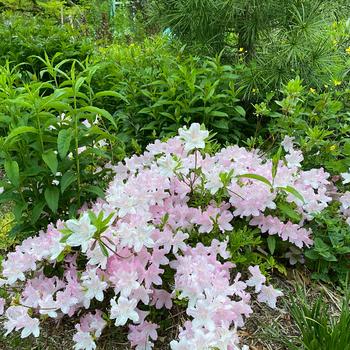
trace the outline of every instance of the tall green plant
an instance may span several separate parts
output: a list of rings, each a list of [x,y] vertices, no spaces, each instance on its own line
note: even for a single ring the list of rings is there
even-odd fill
[[[5,178],[0,184],[5,190],[0,196],[0,202],[13,202],[16,225],[12,230],[13,234],[21,233],[25,236],[46,225],[48,221],[64,216],[75,215],[76,211],[88,200],[103,196],[103,188],[112,174],[110,169],[103,166],[110,161],[114,163],[124,155],[123,146],[115,135],[119,127],[109,112],[96,106],[97,100],[107,96],[120,99],[119,95],[113,91],[94,91],[91,83],[92,77],[99,66],[91,66],[88,62],[70,61],[70,71],[65,73],[60,70],[60,64],[53,66],[47,61],[47,68],[41,72],[48,75],[51,80],[26,82],[18,66],[13,67],[8,63],[0,68],[0,166],[5,174]]]

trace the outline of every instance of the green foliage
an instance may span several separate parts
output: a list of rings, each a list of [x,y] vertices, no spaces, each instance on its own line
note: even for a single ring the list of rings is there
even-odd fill
[[[5,251],[7,250],[16,243],[16,241],[8,236],[8,234],[13,226],[14,226],[14,218],[13,214],[8,210],[10,209],[6,210],[2,209],[0,213],[0,251]]]
[[[303,164],[306,169],[323,166],[329,172],[335,174],[346,171],[350,166],[350,142],[349,133],[350,129],[349,100],[349,89],[340,90],[336,87],[327,87],[319,92],[312,88],[307,90],[299,77],[288,82],[281,91],[282,96],[273,99],[274,94],[269,94],[264,101],[255,105],[256,115],[261,119],[263,123],[267,123],[267,131],[278,145],[285,135],[294,137],[304,155],[304,160]]]
[[[295,295],[290,293],[286,306],[301,335],[295,338],[285,335],[278,335],[279,341],[284,343],[291,350],[298,350],[302,349],[309,350],[350,350],[350,334],[349,330],[350,324],[350,311],[349,298],[345,297],[340,311],[340,315],[332,314],[330,307],[325,300],[323,293],[313,301],[309,300],[304,291],[299,287]]]
[[[349,260],[350,254],[350,234],[349,225],[338,215],[339,207],[338,203],[334,203],[315,218],[314,224],[312,225],[313,233],[314,245],[308,250],[305,253],[306,258],[308,258],[308,264],[313,272],[312,277],[327,282],[340,282],[345,281],[347,274],[350,270],[350,264]]]
[[[343,51],[333,42],[339,39],[332,27],[332,23],[344,19],[349,8],[343,1],[285,0],[242,1],[232,0],[228,1],[198,0],[194,1],[178,0],[156,0],[150,2],[150,12],[155,22],[162,28],[168,27],[182,40],[193,47],[195,51],[217,53],[224,49],[231,62],[242,59],[250,62],[244,82],[246,98],[254,98],[254,91],[265,92],[277,88],[298,74],[310,85],[320,87],[343,68]]]
[[[56,20],[51,18],[44,18],[40,16],[36,16],[9,14],[5,13],[0,15],[0,38],[1,42],[0,49],[0,64],[4,65],[8,60],[16,64],[24,64],[25,69],[31,69],[37,76],[40,70],[43,66],[41,62],[34,57],[39,56],[44,57],[45,52],[51,59],[56,53],[60,52],[61,60],[68,59],[76,59],[83,60],[92,52],[93,46],[92,40],[86,37],[82,36],[80,32],[68,24],[58,24]]]
[[[171,48],[166,38],[160,38],[153,41],[146,40],[142,45],[114,45],[102,51],[103,57],[100,63],[105,67],[95,77],[96,84],[102,89],[108,88],[121,94],[126,102],[118,105],[110,104],[108,100],[103,101],[106,109],[114,110],[122,129],[122,139],[129,143],[134,139],[140,144],[144,146],[159,137],[175,134],[179,127],[196,121],[205,124],[208,128],[217,132],[217,137],[220,142],[240,140],[244,134],[251,133],[253,126],[248,124],[245,118],[245,109],[240,105],[238,83],[239,77],[234,67],[222,64],[220,56],[213,58],[188,57],[180,50]]]
[[[6,176],[0,183],[6,189],[0,196],[0,202],[14,202],[14,212],[16,223],[10,234],[15,236],[20,233],[25,236],[34,233],[49,222],[58,218],[74,215],[83,203],[103,194],[102,188],[107,184],[111,176],[111,170],[103,166],[108,162],[115,163],[124,156],[124,146],[115,135],[119,132],[117,124],[109,112],[96,106],[101,97],[109,96],[117,98],[113,91],[94,91],[91,80],[98,67],[89,65],[88,62],[69,61],[70,69],[66,74],[60,70],[60,64],[51,67],[48,60],[47,68],[40,72],[46,75],[47,81],[28,80],[29,72],[22,72],[19,67],[8,64],[0,67],[0,165]]]

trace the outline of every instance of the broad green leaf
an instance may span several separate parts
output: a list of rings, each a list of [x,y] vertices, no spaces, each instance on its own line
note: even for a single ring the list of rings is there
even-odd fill
[[[94,99],[102,97],[107,97],[105,96],[111,97],[115,97],[122,100],[126,102],[128,102],[127,98],[122,95],[119,93],[115,91],[100,91],[102,92],[98,92],[94,95]]]
[[[239,106],[235,106],[234,108],[237,113],[243,117],[247,116],[246,115],[246,112],[243,107]]]
[[[220,111],[212,111],[208,114],[211,116],[222,117],[228,117],[228,114],[224,112]]]
[[[75,182],[77,178],[74,172],[70,171],[67,171],[62,177],[60,182],[61,190],[62,195],[68,187],[74,182]]]
[[[42,153],[42,158],[46,164],[50,169],[54,175],[57,173],[58,163],[57,156],[54,152],[53,150],[49,150],[49,151],[43,154]]]
[[[238,175],[237,178],[243,178],[254,179],[262,182],[266,184],[267,186],[272,187],[272,185],[270,181],[266,178],[263,176],[256,174],[247,173],[247,174]]]
[[[15,219],[17,222],[21,221],[21,219],[23,216],[23,212],[27,209],[28,205],[28,203],[21,201],[19,202],[17,202],[13,208],[12,211],[15,217]]]
[[[58,208],[59,195],[59,191],[57,187],[49,187],[45,189],[44,195],[45,199],[49,207],[52,211],[52,212],[56,213]]]
[[[105,195],[103,191],[100,187],[92,185],[90,185],[85,188],[85,191],[95,194],[100,198],[104,198],[104,194]]]
[[[228,130],[229,128],[228,120],[223,119],[221,120],[217,120],[212,123],[213,126],[220,129]]]
[[[36,128],[28,126],[21,126],[12,130],[8,136],[7,137],[6,142],[8,142],[13,138],[19,135],[27,133],[38,133],[38,131]]]
[[[94,114],[95,115],[99,114],[100,115],[111,122],[112,125],[117,129],[118,129],[117,125],[113,117],[107,110],[103,109],[93,106],[85,106],[87,107],[82,107],[78,110],[84,112],[89,112]]]
[[[70,129],[63,129],[59,131],[57,141],[57,146],[58,152],[61,158],[61,159],[65,158],[69,150],[71,142],[72,136],[72,130]]]
[[[6,174],[9,179],[11,182],[15,187],[19,187],[20,180],[19,179],[19,167],[17,161],[7,160],[4,165]]]

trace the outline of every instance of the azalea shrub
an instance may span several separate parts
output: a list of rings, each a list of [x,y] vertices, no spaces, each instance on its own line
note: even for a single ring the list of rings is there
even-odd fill
[[[161,324],[157,310],[170,309],[176,304],[185,310],[187,319],[180,328],[177,338],[169,340],[169,346],[172,350],[213,348],[221,350],[247,348],[240,344],[237,331],[253,311],[251,302],[255,299],[274,308],[282,292],[273,287],[257,264],[242,271],[229,254],[229,249],[237,228],[243,224],[259,228],[262,237],[273,247],[271,236],[275,241],[303,250],[313,244],[312,232],[308,227],[315,215],[325,209],[332,199],[327,193],[328,175],[323,169],[301,170],[302,155],[289,137],[284,140],[278,156],[268,160],[260,151],[231,146],[213,153],[209,140],[209,132],[197,124],[179,129],[178,135],[165,142],[158,141],[149,145],[143,155],[130,157],[112,167],[115,176],[105,194],[105,198],[82,207],[79,217],[51,224],[36,236],[25,240],[3,259],[0,283],[2,287],[1,311],[4,315],[4,328],[7,334],[19,330],[22,338],[32,335],[39,337],[40,324],[49,318],[80,317],[74,337],[75,349],[95,350],[97,340],[109,326],[128,326],[129,344],[137,349],[151,349],[157,340]]]

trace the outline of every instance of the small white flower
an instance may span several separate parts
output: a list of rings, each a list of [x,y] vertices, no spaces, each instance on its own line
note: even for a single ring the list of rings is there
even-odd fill
[[[81,146],[83,147],[79,147],[78,150],[78,154],[80,154],[84,152],[85,150],[86,152],[87,147],[85,146]]]
[[[94,122],[92,123],[95,125],[97,125],[99,122],[100,115],[98,114],[97,114]]]
[[[101,148],[102,147],[108,146],[108,142],[104,139],[103,139],[99,141],[98,140],[98,144]]]
[[[52,182],[53,185],[58,186],[60,182],[58,180],[54,179]]]
[[[266,277],[262,274],[261,275],[260,269],[258,265],[254,266],[249,266],[249,272],[251,273],[252,277],[249,278],[246,282],[247,285],[251,287],[255,287],[255,292],[257,293],[261,291],[263,285],[266,281]]]
[[[82,123],[85,127],[90,128],[91,128],[91,124],[90,123],[86,118]]]
[[[60,172],[58,172],[54,175],[58,177],[63,175],[62,174],[61,172]]]
[[[286,135],[284,139],[281,144],[286,152],[291,152],[293,149],[293,145],[294,137],[290,137]]]
[[[349,172],[345,173],[341,173],[342,179],[343,177],[343,182],[341,183],[346,184],[350,183],[350,169],[349,167]]]
[[[0,196],[4,191],[4,187],[0,187]]]

